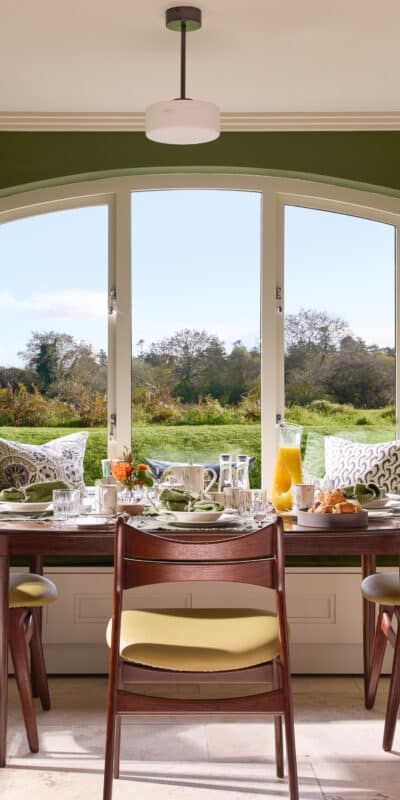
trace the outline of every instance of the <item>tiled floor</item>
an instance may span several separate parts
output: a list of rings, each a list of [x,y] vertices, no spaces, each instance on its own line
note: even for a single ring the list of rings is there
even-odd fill
[[[284,800],[288,799],[287,782],[275,777],[272,721],[248,723],[231,719],[224,721],[172,718],[168,720],[154,718],[145,722],[127,720],[123,723],[121,779],[114,782],[113,800],[246,800],[258,798]],[[374,711],[365,711],[363,703],[361,678],[294,678],[296,734],[301,800],[400,800],[400,721],[392,753],[385,754],[381,748],[387,681],[383,679]],[[14,684],[10,682],[9,742],[9,760],[7,768],[0,771],[0,796],[7,800],[88,800],[102,797],[102,782],[105,717],[106,679],[96,678],[55,678],[50,681],[53,707],[49,712],[38,712],[41,752],[34,756],[28,751]]]

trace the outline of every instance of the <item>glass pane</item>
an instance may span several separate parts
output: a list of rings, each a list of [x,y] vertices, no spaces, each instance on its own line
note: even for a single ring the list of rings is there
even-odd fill
[[[0,257],[2,268],[0,331],[0,414],[3,437],[43,442],[80,428],[106,425],[107,357],[107,331],[108,211],[106,205],[53,212],[0,224]],[[101,469],[96,454],[96,462],[86,469],[86,483],[92,483]],[[12,399],[7,409],[7,388],[9,384],[12,389]],[[103,429],[102,451],[106,457],[106,437]]]
[[[287,419],[305,424],[305,468],[311,474],[322,476],[324,470],[323,434],[332,434],[357,442],[378,442],[395,439],[395,232],[393,226],[347,215],[305,208],[287,206],[285,210],[285,385]]]
[[[252,482],[258,486],[260,478],[260,199],[259,193],[215,190],[165,190],[134,193],[132,198],[133,342],[133,417],[135,454],[171,461],[197,461],[214,464],[222,452],[243,453],[258,457],[251,474]]]

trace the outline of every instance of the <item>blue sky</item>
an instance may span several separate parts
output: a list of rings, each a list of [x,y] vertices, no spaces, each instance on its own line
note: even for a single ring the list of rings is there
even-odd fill
[[[333,316],[338,316],[347,321],[354,332],[369,344],[394,347],[395,325],[395,230],[393,226],[347,215],[288,206],[285,211],[285,282],[286,310],[296,314],[302,307],[323,309]]]
[[[206,329],[226,341],[228,350],[239,337],[248,347],[257,344],[259,328],[260,195],[254,192],[241,192],[180,190],[134,193],[132,203],[132,235],[134,345],[142,338],[147,345],[184,327]],[[95,349],[106,348],[107,211],[105,207],[93,207],[40,215],[0,225],[0,259],[2,279],[0,289],[0,363],[22,365],[16,354],[23,349],[33,330],[57,330],[89,342]],[[391,226],[343,215],[298,208],[287,208],[285,218],[285,304],[287,313],[296,313],[302,308],[318,308],[347,321],[355,333],[370,343],[394,346],[394,230]]]

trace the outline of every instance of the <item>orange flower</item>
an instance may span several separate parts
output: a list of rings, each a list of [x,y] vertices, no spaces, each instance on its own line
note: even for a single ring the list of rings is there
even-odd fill
[[[138,464],[137,469],[139,471],[149,471],[149,466],[145,464]]]
[[[129,478],[132,472],[132,467],[129,463],[125,462],[117,462],[115,463],[111,463],[111,472],[114,478],[119,482],[121,482]]]

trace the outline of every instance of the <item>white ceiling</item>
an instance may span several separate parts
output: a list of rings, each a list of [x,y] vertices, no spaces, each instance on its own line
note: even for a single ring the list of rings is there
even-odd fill
[[[202,0],[203,28],[188,37],[187,87],[189,96],[217,103],[223,112],[298,112],[400,112],[400,5],[398,0],[240,0]],[[149,103],[178,96],[179,36],[165,28],[164,15],[169,3],[156,0],[13,0],[1,0],[0,35],[0,112],[125,112],[142,112]]]

